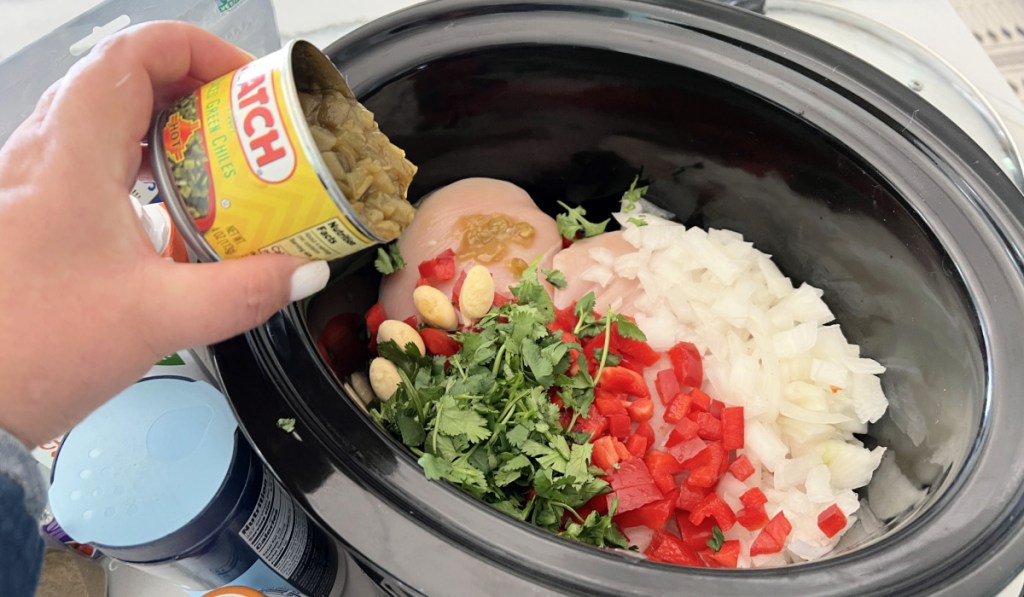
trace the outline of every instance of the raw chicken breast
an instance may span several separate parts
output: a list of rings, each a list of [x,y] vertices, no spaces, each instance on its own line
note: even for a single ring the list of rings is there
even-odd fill
[[[455,282],[461,273],[477,264],[486,265],[493,274],[496,292],[507,294],[507,288],[518,280],[518,273],[510,270],[510,261],[517,258],[528,264],[541,255],[540,268],[550,269],[553,255],[562,248],[562,241],[553,218],[541,211],[523,189],[508,182],[484,178],[470,178],[453,183],[432,193],[418,206],[415,218],[399,239],[398,246],[407,265],[403,270],[385,277],[381,285],[380,302],[389,318],[402,319],[417,314],[411,298],[419,277],[418,264],[433,259],[449,248],[459,254],[464,234],[459,228],[460,218],[478,215],[493,216],[503,214],[512,221],[528,223],[534,230],[533,238],[523,244],[507,243],[507,252],[493,263],[486,263],[476,258],[457,254],[455,279],[433,284],[449,297]]]
[[[636,279],[629,279],[616,274],[616,261],[624,255],[636,253],[637,249],[625,239],[621,231],[614,231],[574,242],[571,246],[560,252],[553,258],[553,267],[565,274],[568,284],[565,289],[555,289],[553,299],[556,307],[561,309],[571,305],[592,290],[596,297],[595,311],[603,314],[610,306],[613,311],[630,314],[635,312],[634,303],[642,292]]]

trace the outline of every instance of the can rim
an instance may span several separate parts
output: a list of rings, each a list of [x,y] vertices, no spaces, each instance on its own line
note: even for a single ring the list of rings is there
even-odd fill
[[[369,239],[372,245],[383,244],[387,241],[373,233],[352,206],[352,200],[347,197],[331,176],[324,176],[327,166],[316,147],[309,124],[299,102],[297,84],[294,74],[294,61],[296,49],[302,47],[308,49],[308,56],[330,67],[326,72],[335,75],[332,83],[340,86],[355,98],[355,94],[336,65],[318,48],[308,41],[297,39],[289,42],[284,46],[283,51],[287,58],[281,69],[282,75],[288,84],[283,86],[285,108],[293,118],[294,124],[293,128],[306,159],[313,167],[321,183],[334,203],[339,207],[358,230]]]

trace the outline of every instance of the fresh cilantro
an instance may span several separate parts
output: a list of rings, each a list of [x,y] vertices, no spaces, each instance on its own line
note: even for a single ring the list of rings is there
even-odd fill
[[[594,358],[600,362],[602,360],[606,361],[607,366],[616,366],[621,363],[622,357],[613,353],[608,353],[606,356],[602,348],[597,348],[594,353]]]
[[[628,190],[623,195],[621,201],[621,209],[623,213],[630,213],[636,210],[638,202],[643,198],[648,190],[648,186],[637,187],[639,180],[639,175],[637,175],[632,182]]]
[[[720,551],[725,540],[722,530],[716,525],[712,528],[712,535],[711,539],[707,540],[706,544],[712,551],[716,553]]]
[[[638,227],[641,227],[649,225],[645,218],[639,217],[630,217],[627,221]]]
[[[621,315],[615,315],[614,318],[618,334],[624,338],[639,341],[646,341],[646,336],[637,325],[627,318]]]
[[[571,431],[576,417],[587,416],[594,397],[595,379],[590,375],[580,342],[563,342],[561,333],[548,329],[556,314],[551,298],[541,281],[543,274],[554,286],[565,277],[553,271],[538,272],[537,261],[525,270],[520,281],[510,291],[515,300],[491,309],[470,329],[455,334],[461,349],[452,357],[423,357],[413,345],[399,347],[394,341],[378,344],[378,354],[396,364],[401,382],[391,400],[373,402],[370,416],[412,450],[428,479],[448,481],[506,514],[577,541],[600,546],[628,548],[628,542],[612,520],[613,510],[603,515],[593,512],[582,519],[576,511],[593,498],[611,490],[600,469],[593,466],[590,434]],[[577,310],[579,339],[608,334],[612,322],[617,322],[624,337],[636,335],[635,326],[617,316],[595,317],[592,293]],[[574,418],[563,427],[562,411],[550,398],[556,394]]]
[[[397,243],[392,243],[384,247],[378,248],[377,252],[377,256],[374,262],[375,268],[381,273],[386,275],[395,273],[403,269],[407,265],[400,253]]]
[[[286,432],[291,433],[294,431],[295,427],[296,419],[294,418],[279,418],[276,423],[278,427]]]
[[[588,238],[605,232],[606,227],[610,220],[607,219],[601,222],[595,223],[591,222],[585,218],[587,212],[582,206],[572,207],[560,201],[557,203],[568,212],[556,215],[556,223],[560,234],[565,238],[569,240],[575,240],[581,233],[583,238]]]
[[[567,287],[567,281],[563,273],[558,270],[544,270],[544,273],[549,284],[556,288],[563,289]]]

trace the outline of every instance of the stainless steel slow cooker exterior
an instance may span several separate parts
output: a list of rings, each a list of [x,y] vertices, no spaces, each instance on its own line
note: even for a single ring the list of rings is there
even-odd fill
[[[1024,449],[1019,427],[1024,419],[1024,272],[1024,199],[1002,172],[961,130],[903,86],[832,46],[753,13],[694,0],[536,0],[531,2],[438,0],[395,13],[341,39],[327,51],[391,137],[421,169],[412,195],[471,174],[505,178],[525,186],[544,207],[559,199],[598,201],[614,196],[641,166],[653,182],[651,195],[690,224],[735,228],[775,257],[787,274],[825,288],[826,298],[851,338],[890,368],[883,379],[895,409],[872,430],[872,438],[900,453],[904,470],[927,488],[927,499],[835,557],[782,569],[731,571],[676,568],[573,544],[504,517],[449,486],[427,481],[411,457],[373,425],[318,355],[313,341],[327,309],[360,311],[374,302],[377,280],[363,257],[333,263],[336,284],[310,302],[281,311],[264,327],[215,347],[216,362],[242,426],[271,469],[319,521],[345,543],[370,574],[396,594],[456,595],[605,594],[981,595],[997,592],[1024,567]],[[279,417],[296,417],[296,434],[287,434],[274,425]]]

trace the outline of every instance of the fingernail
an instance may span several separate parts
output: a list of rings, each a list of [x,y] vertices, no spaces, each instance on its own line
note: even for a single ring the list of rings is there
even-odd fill
[[[297,268],[293,273],[291,279],[290,300],[295,301],[303,299],[324,289],[329,279],[330,271],[327,261],[312,261]]]

